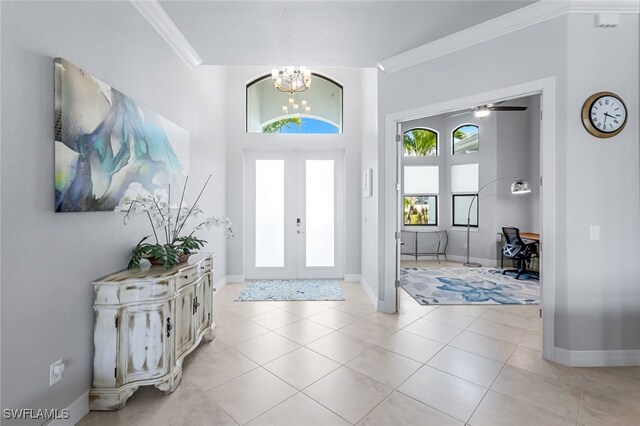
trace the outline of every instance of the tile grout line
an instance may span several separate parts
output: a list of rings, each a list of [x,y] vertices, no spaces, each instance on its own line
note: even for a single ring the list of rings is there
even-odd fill
[[[509,356],[502,365],[502,366],[500,370],[491,383],[471,414],[465,423],[469,425],[469,423],[488,394],[492,389],[492,387],[495,383],[500,375],[507,365],[508,361],[511,357],[515,351],[515,347]]]
[[[343,417],[336,413],[332,410],[320,402],[316,400],[309,395],[298,389],[285,380],[263,367],[264,364],[260,365],[259,363],[258,368],[261,368],[278,379],[281,380],[286,383],[297,391],[297,392],[292,395],[291,396],[280,403],[260,414],[246,423],[248,423],[256,418],[257,418],[265,414],[279,405],[287,400],[291,398],[299,393],[301,393],[312,400],[313,401],[317,403],[321,406],[343,419],[349,424],[353,424]],[[295,350],[299,349],[303,347],[307,349],[334,362],[337,362],[307,347],[306,345],[315,342],[315,341],[334,333],[338,331],[337,330],[333,330],[333,331],[329,333],[303,345],[288,338],[280,334],[275,332],[275,330],[270,330],[270,332],[273,332],[278,335],[299,345],[301,345],[297,348],[293,350]],[[344,366],[344,364],[338,363],[339,365],[338,367],[332,370],[307,386],[302,390],[306,389],[318,381],[335,371],[342,366]],[[243,354],[236,350],[239,353],[247,358],[251,361],[255,363],[254,361],[247,357]],[[286,354],[285,354],[280,357],[276,358],[277,359],[290,353],[294,351],[291,351]],[[235,419],[234,418],[230,416],[234,421],[235,423]],[[243,374],[236,377],[239,377],[243,375],[247,373]],[[302,319],[307,319],[304,317],[302,317]],[[255,369],[255,368],[251,370],[250,371],[256,370]],[[284,327],[279,327],[282,328],[287,326],[282,326]],[[268,362],[271,362],[275,360],[275,359],[271,361]],[[334,308],[330,308],[328,309],[332,309]],[[259,337],[261,336],[257,336],[255,337]],[[278,309],[280,308],[275,308]]]
[[[578,402],[578,408],[576,418],[576,426],[579,426],[580,416],[580,412],[582,407],[582,403],[584,391],[584,388],[586,379],[583,372],[583,375],[581,385],[580,396]]]
[[[494,389],[492,387],[497,379],[504,369],[508,366],[521,371],[532,375],[543,380],[546,379],[543,375],[523,369],[519,367],[513,365],[507,364],[513,354],[509,358],[505,363],[503,368],[494,381],[489,389],[490,390],[502,396],[512,399],[535,409],[541,410],[545,412],[564,419],[569,420],[573,420],[564,416],[540,407],[533,405],[526,401],[524,401],[511,395],[508,395]],[[584,377],[582,381],[581,395],[584,382]],[[576,418],[576,423],[578,420]]]

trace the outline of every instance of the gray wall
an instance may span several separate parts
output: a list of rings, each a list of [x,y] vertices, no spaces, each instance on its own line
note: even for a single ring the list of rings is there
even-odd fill
[[[497,154],[497,177],[519,177],[528,180],[532,190],[530,194],[513,195],[510,190],[511,180],[504,180],[496,183],[497,193],[496,232],[500,232],[502,226],[509,225],[517,227],[523,232],[540,232],[540,216],[539,205],[540,189],[539,185],[540,177],[539,165],[540,161],[540,108],[539,95],[511,101],[501,105],[507,106],[511,105],[526,106],[528,110],[520,112],[503,112],[497,114],[498,149]]]
[[[567,161],[558,168],[566,182],[566,284],[558,289],[557,297],[558,309],[556,343],[568,349],[640,349],[640,310],[637,305],[640,298],[640,245],[640,195],[639,94],[639,15],[621,15],[620,26],[610,31],[593,28],[593,15],[573,15],[567,25],[567,73],[570,79],[567,85],[566,137],[559,140],[564,146]],[[627,125],[620,135],[607,140],[594,138],[585,131],[579,117],[581,107],[587,96],[602,90],[608,90],[616,93],[624,99],[629,113]],[[601,225],[601,241],[589,241],[589,227],[593,224]],[[605,60],[592,52],[607,52]]]
[[[426,229],[442,229],[447,231],[449,238],[447,253],[454,259],[459,259],[466,254],[466,227],[452,226],[451,165],[479,163],[479,186],[499,177],[516,176],[526,178],[532,183],[533,191],[530,195],[513,196],[510,191],[511,181],[506,179],[489,185],[480,193],[479,226],[470,231],[471,257],[486,262],[496,262],[496,241],[503,225],[514,225],[523,231],[540,232],[535,224],[539,223],[539,191],[537,184],[539,180],[539,121],[539,95],[507,102],[502,105],[521,105],[529,107],[525,112],[494,112],[484,119],[478,119],[471,113],[458,115],[446,114],[403,122],[403,131],[419,127],[431,128],[439,132],[439,155],[431,157],[403,157],[402,165],[438,165],[440,169],[440,193],[438,199],[439,227],[418,227]],[[480,149],[479,153],[452,155],[452,131],[463,124],[474,124],[480,127],[479,136]]]
[[[476,118],[472,112],[468,114],[445,119],[445,135],[447,135],[447,190],[451,190],[450,179],[452,165],[479,163],[479,187],[497,178],[497,158],[499,135],[497,129],[498,114],[491,114],[483,119]],[[478,259],[495,259],[496,212],[498,211],[497,200],[498,184],[490,184],[479,194],[479,226],[470,231],[470,257]],[[473,124],[479,126],[479,153],[452,155],[451,144],[452,131],[462,124]],[[449,251],[455,256],[463,256],[466,252],[466,227],[452,226],[452,203],[451,196],[447,196],[448,221],[451,231],[449,235]]]
[[[213,170],[215,180],[208,190],[203,206],[209,214],[223,214],[225,210],[224,120],[221,113],[224,94],[220,84],[225,74],[218,68],[189,69],[128,2],[1,2],[2,89],[1,178],[2,201],[1,272],[2,382],[2,408],[64,408],[90,388],[92,374],[93,280],[124,267],[131,249],[148,230],[142,222],[123,227],[121,216],[111,212],[74,213],[54,213],[53,103],[54,57],[62,56],[189,131],[191,136],[191,181],[200,183]],[[207,249],[218,254],[218,278],[225,274],[224,241],[220,229],[201,235],[210,242]],[[62,381],[49,388],[49,364],[62,357],[67,366]]]
[[[612,29],[594,28],[593,14],[575,14],[560,17],[392,74],[379,74],[379,121],[380,145],[384,148],[384,116],[388,114],[549,77],[555,77],[556,143],[553,149],[557,164],[555,212],[557,251],[555,260],[557,266],[555,332],[555,347],[571,350],[601,350],[640,349],[640,311],[637,307],[640,291],[638,284],[640,249],[637,243],[640,236],[640,152],[638,144],[638,27],[638,14],[622,14],[620,25]],[[581,125],[580,110],[587,96],[602,90],[610,90],[622,96],[631,114],[624,132],[609,140],[599,140],[589,135]],[[590,224],[599,224],[602,229],[601,241],[589,241]],[[379,237],[384,239],[384,224],[382,220]],[[606,60],[594,52],[607,52]],[[459,67],[461,63],[474,64],[468,67]],[[595,193],[599,201],[592,202]],[[386,202],[383,195],[380,206]]]
[[[226,103],[227,141],[227,203],[229,216],[237,225],[237,237],[228,242],[228,275],[244,275],[244,241],[245,237],[242,227],[244,212],[244,180],[243,163],[245,150],[344,150],[346,169],[346,243],[345,274],[360,274],[360,203],[361,199],[360,184],[361,169],[360,165],[361,95],[361,69],[351,68],[314,68],[314,71],[333,79],[343,85],[343,134],[280,134],[246,133],[245,128],[245,85],[269,71],[263,67],[229,67],[227,81],[228,90]]]

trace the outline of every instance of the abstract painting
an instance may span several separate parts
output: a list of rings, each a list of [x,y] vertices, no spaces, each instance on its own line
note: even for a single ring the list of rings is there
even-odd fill
[[[113,211],[123,196],[147,192],[151,194],[158,190],[166,190],[169,184],[175,188],[183,185],[188,173],[189,149],[189,132],[157,114],[62,58],[55,58],[55,212]]]

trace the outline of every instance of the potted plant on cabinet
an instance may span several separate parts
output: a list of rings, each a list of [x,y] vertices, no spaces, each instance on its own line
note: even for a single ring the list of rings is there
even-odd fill
[[[205,214],[197,204],[210,180],[210,175],[192,206],[187,205],[184,199],[188,181],[186,177],[179,204],[172,204],[170,186],[165,190],[158,190],[151,194],[141,188],[130,188],[136,196],[128,195],[122,198],[119,204],[115,209],[116,212],[126,212],[123,221],[125,226],[132,215],[142,215],[148,218],[153,233],[142,238],[132,251],[132,256],[128,265],[129,269],[140,266],[141,259],[147,259],[153,264],[161,264],[168,269],[187,260],[189,256],[197,250],[202,248],[207,242],[196,237],[194,233],[199,230],[213,226],[221,226],[225,228],[225,234],[227,238],[233,237],[233,228],[230,219],[225,216],[209,216],[195,226],[186,228],[187,221]],[[156,243],[146,241],[153,236]],[[184,234],[188,229],[192,229],[190,233]]]

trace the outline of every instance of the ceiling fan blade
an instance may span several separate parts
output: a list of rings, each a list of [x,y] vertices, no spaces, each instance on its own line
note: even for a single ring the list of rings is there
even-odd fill
[[[527,107],[519,106],[488,106],[487,109],[494,111],[523,111],[527,109]]]

